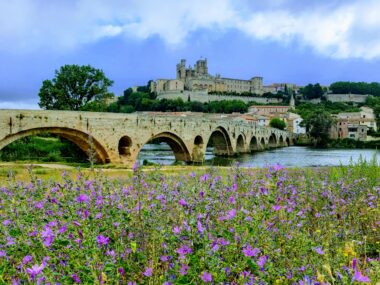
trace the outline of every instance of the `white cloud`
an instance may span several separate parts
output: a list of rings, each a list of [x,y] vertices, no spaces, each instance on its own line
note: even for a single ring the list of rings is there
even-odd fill
[[[254,2],[250,2],[248,7],[246,0],[195,0],[191,1],[167,0],[107,0],[48,1],[42,0],[13,0],[0,2],[0,50],[24,52],[29,51],[38,51],[41,47],[63,51],[95,42],[108,37],[123,37],[141,39],[157,36],[161,38],[170,46],[179,46],[185,43],[189,34],[200,29],[205,29],[212,33],[220,33],[227,29],[235,29],[255,39],[275,41],[284,44],[295,42],[309,48],[324,56],[343,59],[350,58],[374,59],[380,57],[380,18],[377,13],[380,9],[380,1],[376,0],[358,1],[360,0],[346,1],[339,5],[328,5],[329,1],[319,1],[318,6],[314,5],[309,8],[305,5],[302,10],[295,8],[291,0],[272,0],[265,9],[255,8]]]

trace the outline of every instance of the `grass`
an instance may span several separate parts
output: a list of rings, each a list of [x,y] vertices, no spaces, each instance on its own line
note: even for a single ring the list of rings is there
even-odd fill
[[[131,170],[119,169],[55,169],[14,166],[13,174],[3,178],[0,193],[0,283],[9,284],[13,281],[18,283],[105,284],[195,284],[349,284],[380,281],[380,246],[379,242],[380,192],[380,169],[376,159],[370,162],[362,161],[346,166],[326,168],[285,169],[277,164],[265,169],[204,167],[147,168]],[[7,175],[8,166],[0,169],[0,175]]]

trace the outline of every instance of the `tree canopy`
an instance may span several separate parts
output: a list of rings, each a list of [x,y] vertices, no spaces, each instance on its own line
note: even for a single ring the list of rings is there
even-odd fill
[[[51,80],[44,80],[39,92],[40,101],[38,105],[42,108],[50,110],[80,110],[87,104],[93,101],[100,101],[113,96],[112,94],[108,92],[108,87],[112,86],[113,81],[106,77],[102,70],[93,67],[89,65],[80,66],[78,65],[63,65],[60,69],[55,71],[55,77]]]
[[[314,140],[314,145],[320,147],[326,147],[329,139],[329,132],[333,122],[333,120],[331,116],[328,112],[320,110],[318,110],[313,113],[307,118],[305,120],[306,129],[310,135]]]
[[[286,126],[286,123],[282,120],[280,118],[274,117],[276,118],[272,118],[269,125],[271,126],[269,127],[276,128],[282,130],[284,130]]]
[[[331,84],[329,89],[333,92],[331,93],[340,94],[350,94],[348,93],[357,94],[370,94],[376,96],[380,96],[380,83],[376,82],[369,83],[363,82],[348,82],[340,81]]]
[[[318,82],[315,84],[309,84],[302,88],[300,91],[303,95],[305,99],[315,99],[320,98],[322,97],[324,93],[323,89]]]

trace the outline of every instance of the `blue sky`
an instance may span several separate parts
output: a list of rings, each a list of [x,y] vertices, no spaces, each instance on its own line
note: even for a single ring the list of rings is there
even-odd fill
[[[111,90],[119,97],[127,87],[146,84],[149,79],[175,78],[175,64],[184,57],[191,66],[199,57],[208,57],[210,74],[220,73],[224,77],[247,79],[253,76],[264,76],[264,85],[276,82],[289,82],[301,85],[318,82],[325,85],[338,80],[365,81],[380,81],[380,1],[375,0],[190,0],[28,0],[0,0],[0,108],[37,108],[39,89],[44,79],[52,79],[56,69],[65,64],[89,64],[104,71],[107,77],[115,81]]]

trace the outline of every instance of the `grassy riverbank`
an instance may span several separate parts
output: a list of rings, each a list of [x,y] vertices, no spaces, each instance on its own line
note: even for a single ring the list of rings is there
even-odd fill
[[[19,168],[11,174],[9,165],[3,168],[0,173],[8,171],[8,176],[1,180],[0,209],[0,283],[10,284],[13,279],[22,282],[104,284],[136,282],[140,284],[200,284],[204,283],[253,284],[315,284],[310,282],[344,284],[368,280],[380,280],[379,238],[380,169],[376,162],[369,163],[361,162],[355,165],[320,169],[285,169],[277,165],[265,169],[233,168],[200,168],[196,167],[137,170],[132,171],[123,169],[93,170],[30,168],[25,173]]]

